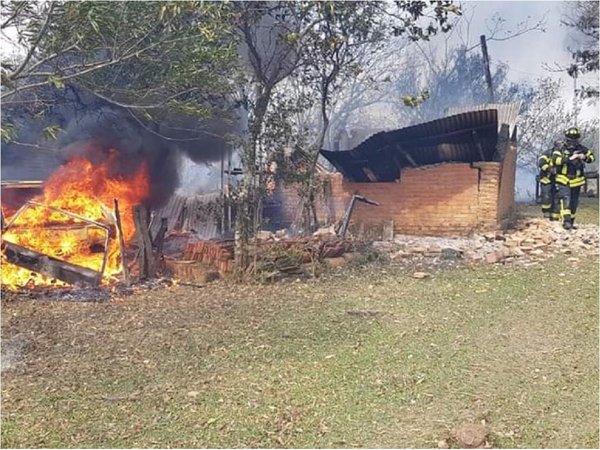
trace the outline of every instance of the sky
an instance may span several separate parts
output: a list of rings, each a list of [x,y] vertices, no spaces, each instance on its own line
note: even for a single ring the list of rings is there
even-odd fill
[[[571,107],[573,100],[573,80],[565,73],[554,73],[546,69],[544,65],[553,66],[557,65],[566,66],[572,63],[571,55],[567,48],[572,44],[572,30],[561,23],[562,15],[569,10],[569,2],[561,1],[479,1],[462,1],[464,11],[474,10],[471,35],[476,38],[482,34],[489,34],[492,22],[490,20],[496,13],[506,20],[505,30],[515,30],[519,23],[528,20],[531,25],[545,17],[545,32],[533,31],[505,41],[489,41],[488,46],[492,66],[501,62],[509,65],[509,78],[513,81],[530,81],[540,77],[550,76],[563,79],[564,83],[563,96]],[[585,120],[598,115],[598,106],[583,104],[580,117]],[[597,79],[598,73],[581,75],[580,80],[588,81]]]

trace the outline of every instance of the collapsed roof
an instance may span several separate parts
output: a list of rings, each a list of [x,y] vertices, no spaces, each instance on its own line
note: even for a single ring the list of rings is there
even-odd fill
[[[502,161],[508,142],[517,138],[515,125],[519,104],[508,105],[485,105],[473,108],[469,111],[460,112],[440,119],[396,130],[378,133],[372,136],[353,149],[346,151],[335,151],[321,150],[321,154],[340,172],[350,181],[361,182],[385,182],[394,181],[400,178],[400,170],[404,167],[416,167],[447,162]]]

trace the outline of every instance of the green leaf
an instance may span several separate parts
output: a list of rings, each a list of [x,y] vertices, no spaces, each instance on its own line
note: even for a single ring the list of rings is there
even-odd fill
[[[1,140],[7,143],[10,142],[15,139],[17,134],[17,130],[13,123],[7,123],[0,126],[0,130]]]
[[[50,125],[43,129],[43,131],[47,139],[56,140],[58,133],[62,130],[60,126],[55,124]]]
[[[55,87],[55,88],[60,89],[64,89],[65,85],[63,80],[57,75],[50,75],[47,81]]]

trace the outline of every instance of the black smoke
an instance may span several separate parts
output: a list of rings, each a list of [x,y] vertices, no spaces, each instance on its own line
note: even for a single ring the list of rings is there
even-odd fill
[[[12,109],[7,116],[3,110],[3,121],[8,119],[17,125],[19,132],[14,142],[2,146],[2,179],[44,179],[61,164],[65,163],[76,156],[83,156],[94,164],[108,164],[110,176],[127,178],[134,174],[143,162],[148,165],[150,178],[150,195],[147,202],[149,207],[159,207],[167,201],[179,185],[178,167],[180,158],[185,155],[197,163],[207,163],[219,161],[228,148],[227,136],[237,128],[229,120],[221,119],[201,120],[173,114],[156,121],[145,121],[126,109],[110,105],[89,95],[72,91],[76,94],[66,92],[61,102],[53,102],[55,106],[47,111],[42,118],[25,110]],[[44,130],[49,125],[58,125],[61,129],[56,140],[49,138]]]

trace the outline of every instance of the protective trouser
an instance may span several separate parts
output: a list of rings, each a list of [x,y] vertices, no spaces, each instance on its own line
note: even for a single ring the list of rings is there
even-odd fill
[[[546,183],[541,182],[540,187],[541,207],[544,217],[549,218],[558,218],[558,210],[556,206],[555,197],[555,183],[550,181]]]
[[[566,228],[572,227],[575,217],[575,215],[579,201],[581,186],[571,187],[567,185],[557,183],[556,194],[556,199],[560,209],[560,215]]]
[[[573,224],[575,220],[576,213],[579,202],[580,196],[581,186],[571,187],[570,198],[571,221],[571,224]]]

